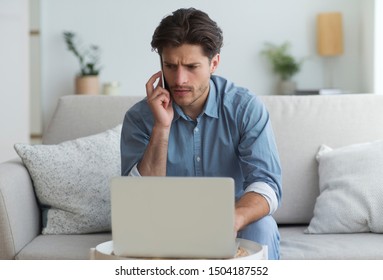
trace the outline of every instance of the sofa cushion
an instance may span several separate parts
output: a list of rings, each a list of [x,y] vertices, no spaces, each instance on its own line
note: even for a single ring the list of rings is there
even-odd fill
[[[307,226],[281,226],[279,227],[281,238],[280,248],[281,260],[303,260],[308,259],[315,260],[362,260],[383,259],[383,234],[367,233],[339,234],[305,234],[304,232]]]
[[[345,233],[366,232],[383,233],[383,178],[382,174],[383,166],[383,140],[366,143],[351,145],[336,149],[332,149],[326,145],[322,145],[317,155],[317,159],[319,164],[319,176],[320,194],[316,202],[314,209],[314,215],[307,229],[307,233]]]
[[[110,233],[96,233],[94,234],[70,235],[39,235],[18,253],[15,258],[18,260],[89,260],[90,256],[90,249],[104,242],[109,241],[113,238]]]
[[[37,145],[15,144],[15,150],[22,159],[32,178],[37,198],[42,208],[43,234],[76,234],[106,231],[110,230],[110,200],[109,181],[111,177],[120,175],[120,137],[122,124],[116,127],[99,134],[68,141],[55,145]]]

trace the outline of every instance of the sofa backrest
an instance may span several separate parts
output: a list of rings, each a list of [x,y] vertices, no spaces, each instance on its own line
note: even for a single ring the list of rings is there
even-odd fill
[[[52,118],[47,128],[44,132],[42,142],[44,144],[57,144],[61,142],[99,133],[116,126],[122,123],[126,111],[135,103],[144,98],[143,96],[117,96],[95,95],[68,95],[60,98]]]
[[[320,95],[308,96],[266,96],[262,98],[269,110],[278,147],[283,171],[283,192],[282,205],[274,215],[279,224],[290,223],[307,223],[311,220],[316,199],[319,193],[318,165],[315,158],[320,145],[325,144],[333,148],[341,147],[347,145],[383,139],[383,95],[363,94],[350,94],[348,95],[340,95],[324,96]]]
[[[260,96],[269,110],[279,152],[283,171],[283,192],[282,205],[274,215],[279,224],[307,224],[312,217],[315,200],[319,193],[317,164],[315,156],[321,144],[325,144],[333,148],[351,144],[383,139],[383,95],[363,94],[352,94],[348,95],[320,96]],[[126,111],[135,103],[143,98],[143,96],[80,96],[74,95],[60,98],[55,113],[43,137],[43,144],[56,144],[60,142],[101,132],[122,122]]]

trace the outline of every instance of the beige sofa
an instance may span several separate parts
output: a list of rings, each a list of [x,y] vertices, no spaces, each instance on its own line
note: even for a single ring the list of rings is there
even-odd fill
[[[383,139],[383,95],[357,94],[353,95],[321,96],[261,96],[269,110],[281,159],[283,171],[283,194],[282,205],[274,215],[280,226],[281,238],[281,259],[383,259],[383,235],[369,232],[360,233],[314,234],[304,233],[314,214],[314,208],[319,192],[319,183],[318,164],[315,158],[320,146],[325,144],[335,148],[357,143]],[[41,235],[41,216],[30,175],[20,159],[16,159],[0,164],[0,259],[89,259],[89,249],[100,243],[111,239],[110,233],[99,233],[75,235]],[[142,97],[113,96],[65,96],[60,99],[52,120],[43,138],[43,144],[55,144],[68,140],[101,132],[113,127],[122,122],[124,115],[128,108]],[[331,221],[334,217],[330,214],[327,220]]]

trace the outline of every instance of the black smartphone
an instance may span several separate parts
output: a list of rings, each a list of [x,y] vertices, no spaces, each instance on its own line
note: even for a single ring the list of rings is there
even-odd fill
[[[160,62],[161,66],[162,78],[163,87],[170,92],[169,87],[166,81],[163,72],[164,74],[163,68],[163,64],[162,57],[160,54]]]

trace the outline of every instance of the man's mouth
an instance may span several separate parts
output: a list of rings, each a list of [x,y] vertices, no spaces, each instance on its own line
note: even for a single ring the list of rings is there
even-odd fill
[[[191,89],[189,88],[173,88],[173,93],[178,96],[184,96],[191,92]]]

